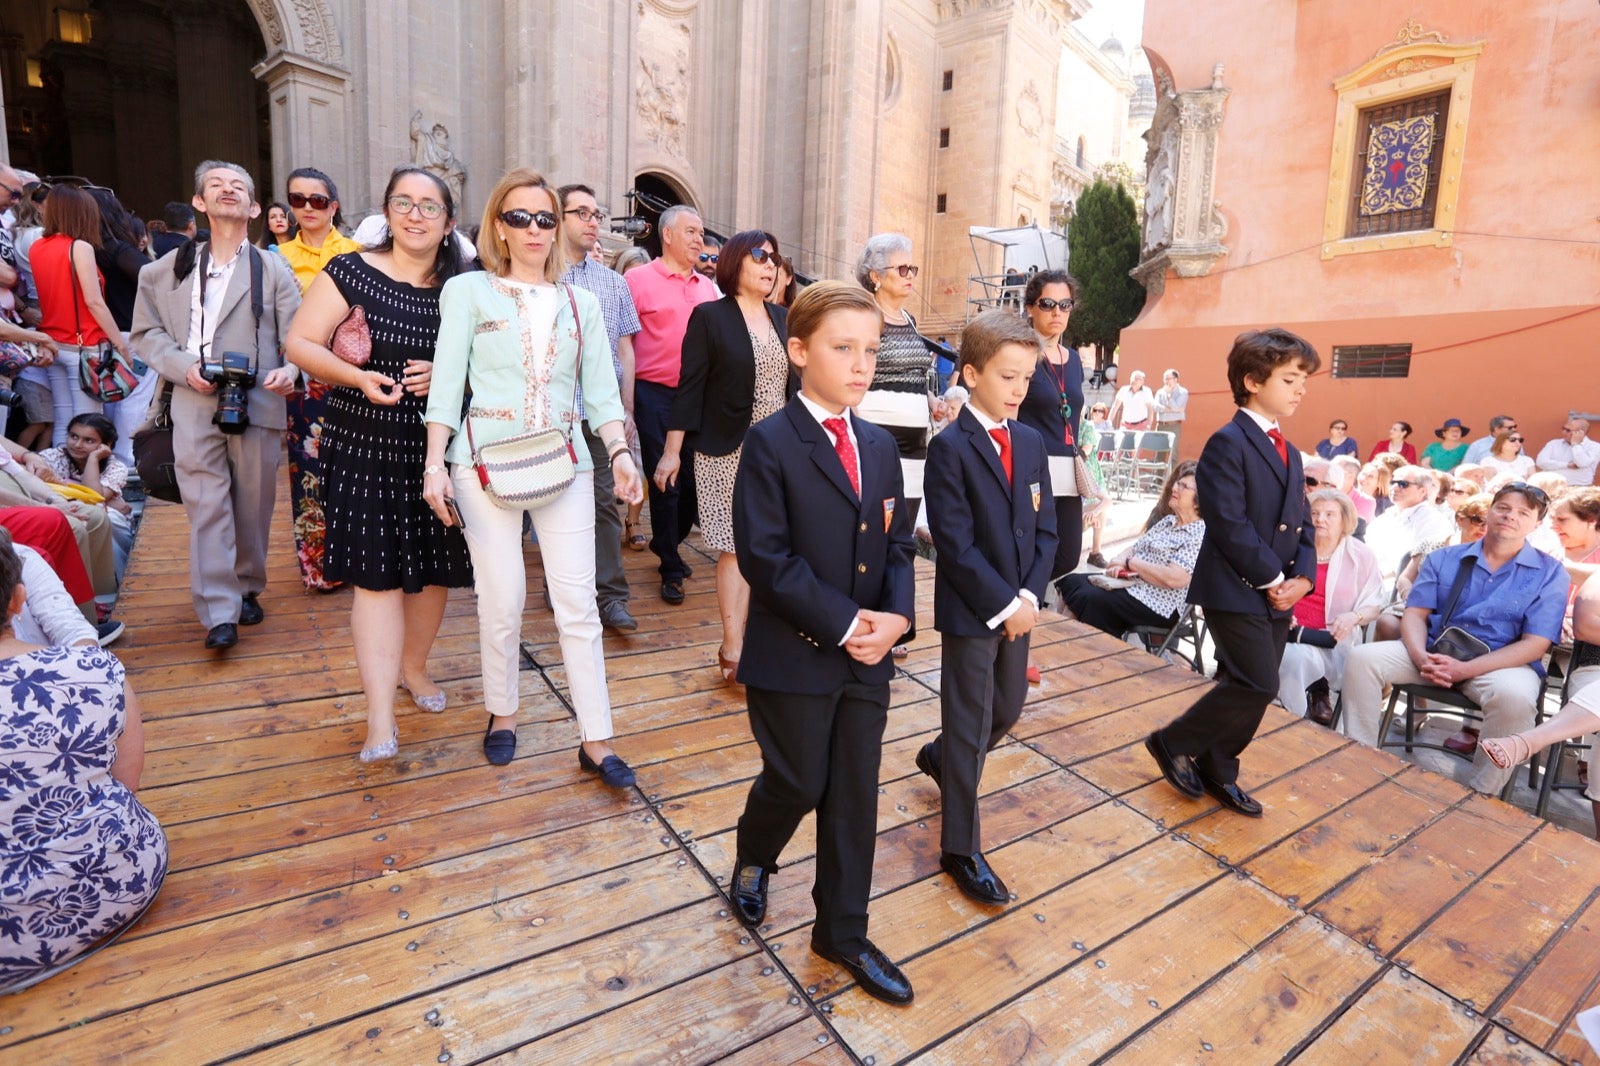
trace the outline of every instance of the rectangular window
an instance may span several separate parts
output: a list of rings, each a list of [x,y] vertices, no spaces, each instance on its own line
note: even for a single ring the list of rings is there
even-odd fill
[[[1412,344],[1333,346],[1332,377],[1336,379],[1355,378],[1408,378]]]
[[[950,144],[950,132],[949,128],[941,128],[939,134],[939,148],[948,148]]]
[[[1361,110],[1355,141],[1354,169],[1346,238],[1433,229],[1451,93],[1447,91],[1397,101]],[[1379,156],[1369,159],[1376,128]]]
[[[940,193],[936,199],[936,213],[946,213],[947,207],[947,199],[946,194]]]
[[[951,91],[953,87],[953,70],[945,70],[943,73],[942,87],[943,91]]]

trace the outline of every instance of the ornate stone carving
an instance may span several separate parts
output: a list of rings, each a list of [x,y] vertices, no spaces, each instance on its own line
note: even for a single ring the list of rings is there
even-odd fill
[[[258,21],[269,45],[276,48],[282,48],[285,44],[285,34],[273,0],[250,0],[250,6]]]
[[[1395,39],[1376,50],[1372,58],[1377,58],[1388,52],[1424,41],[1444,44],[1448,40],[1441,31],[1424,31],[1418,21],[1409,18],[1397,33]]]
[[[1156,72],[1161,94],[1148,139],[1144,237],[1141,263],[1133,272],[1153,295],[1161,293],[1168,268],[1185,277],[1204,276],[1227,251],[1222,242],[1228,231],[1227,221],[1213,195],[1217,144],[1229,90],[1219,85],[1222,73],[1219,63],[1210,88],[1177,92],[1164,72]]]
[[[435,123],[430,130],[425,130],[422,121],[422,110],[413,110],[410,123],[410,136],[413,146],[413,163],[438,176],[448,186],[457,205],[465,204],[464,190],[467,173],[466,165],[453,153],[447,128],[441,123]]]
[[[1019,125],[1025,134],[1031,137],[1037,137],[1043,124],[1043,110],[1038,88],[1032,79],[1029,79],[1018,98],[1016,105],[1016,115]]]
[[[344,60],[335,20],[326,0],[247,0],[271,51],[293,51],[331,65],[339,65]]]
[[[690,89],[689,66],[690,27],[683,16],[671,17],[656,5],[641,2],[637,9],[639,20],[637,39],[641,44],[640,67],[635,80],[636,108],[645,137],[678,161],[686,160],[685,121]]]
[[[1447,64],[1450,60],[1440,57],[1408,57],[1390,65],[1369,80],[1376,81],[1386,80],[1398,76],[1420,72]]]

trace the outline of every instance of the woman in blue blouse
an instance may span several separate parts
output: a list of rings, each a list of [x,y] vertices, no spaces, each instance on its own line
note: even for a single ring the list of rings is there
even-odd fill
[[[624,438],[623,409],[598,300],[585,290],[555,284],[562,271],[559,200],[542,175],[522,167],[503,176],[488,197],[477,246],[486,270],[456,276],[445,283],[440,296],[440,325],[428,404],[423,496],[443,523],[455,524],[448,500],[457,505],[473,564],[478,607],[485,704],[490,716],[483,745],[490,764],[505,765],[515,756],[520,634],[526,587],[522,558],[522,511],[500,507],[479,485],[471,450],[515,435],[554,428],[577,433],[574,386],[580,375],[585,416],[605,444],[618,496],[632,504],[642,499],[642,483]],[[575,448],[578,476],[562,494],[532,510],[574,710],[580,725],[579,765],[613,787],[631,787],[635,775],[608,743],[613,734],[595,586],[593,465],[587,448]],[[463,425],[463,400],[470,389],[470,402]]]

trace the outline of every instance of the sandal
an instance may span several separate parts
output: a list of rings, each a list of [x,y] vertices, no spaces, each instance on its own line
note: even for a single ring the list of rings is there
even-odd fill
[[[725,657],[720,647],[717,652],[718,665],[724,684],[738,684],[737,677],[738,660]]]
[[[1527,740],[1519,734],[1513,734],[1507,737],[1482,739],[1479,746],[1498,769],[1510,769],[1528,760],[1532,754],[1532,749]]]
[[[648,543],[647,539],[643,534],[634,531],[634,522],[625,519],[625,526],[624,543],[631,551],[640,552],[645,550]]]

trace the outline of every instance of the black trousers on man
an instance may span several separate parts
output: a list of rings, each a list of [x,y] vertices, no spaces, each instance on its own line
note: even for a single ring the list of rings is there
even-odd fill
[[[1276,696],[1279,684],[1278,670],[1287,638],[1291,618],[1210,610],[1205,611],[1206,628],[1216,644],[1218,663],[1215,685],[1176,720],[1158,732],[1170,755],[1191,755],[1201,776],[1223,785],[1237,782],[1240,754],[1252,740],[1268,705]]]
[[[941,656],[941,733],[931,744],[933,763],[940,768],[942,809],[941,850],[969,857],[982,851],[978,791],[987,753],[1001,743],[1020,717],[1028,689],[1026,674],[1030,642],[1027,635],[1008,641],[1002,631],[986,637],[943,636]]]
[[[827,696],[800,695],[746,687],[751,728],[762,754],[763,767],[753,784],[737,828],[738,861],[776,871],[780,855],[804,816],[815,809],[817,818],[816,874],[812,893],[816,911],[813,939],[851,957],[867,949],[867,912],[875,850],[879,765],[889,697],[889,685],[851,683]]]
[[[652,535],[648,546],[660,561],[658,568],[663,581],[681,582],[687,575],[679,548],[696,520],[697,505],[693,474],[693,452],[686,446],[681,453],[681,464],[676,484],[664,491],[655,486],[654,473],[664,451],[670,412],[677,388],[638,379],[635,383],[635,422],[638,429],[650,508]]]

